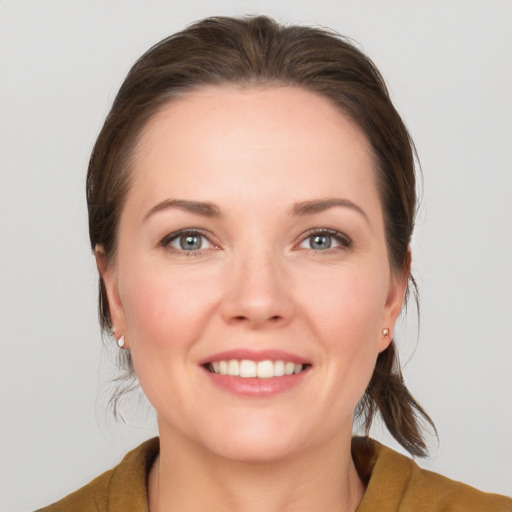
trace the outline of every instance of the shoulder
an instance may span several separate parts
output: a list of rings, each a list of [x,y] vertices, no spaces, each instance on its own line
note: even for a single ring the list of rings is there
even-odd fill
[[[82,512],[104,511],[108,510],[108,490],[112,476],[115,470],[115,468],[104,473],[93,480],[83,487],[53,504],[38,510],[36,512]]]
[[[147,476],[153,462],[159,450],[159,441],[157,437],[144,443],[127,454],[119,465],[99,476],[83,487],[50,506],[38,510],[37,512],[100,512],[128,510],[135,512],[147,512]]]
[[[376,442],[362,438],[355,438],[353,444],[353,455],[358,469],[367,480],[367,490],[357,512],[364,512],[378,510],[383,512],[512,512],[512,499],[504,496],[482,492],[469,486],[421,468],[412,460]]]

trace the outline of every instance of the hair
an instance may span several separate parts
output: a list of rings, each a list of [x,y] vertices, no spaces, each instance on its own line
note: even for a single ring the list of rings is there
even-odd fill
[[[327,98],[358,125],[365,134],[373,151],[379,192],[383,209],[388,256],[392,272],[400,276],[409,276],[410,264],[409,245],[413,229],[416,208],[415,171],[415,147],[403,122],[391,101],[384,80],[371,60],[348,39],[329,30],[304,26],[284,26],[265,16],[239,18],[215,17],[204,19],[154,45],[131,68],[115,99],[93,149],[89,164],[86,184],[90,239],[93,250],[101,244],[108,262],[115,256],[119,218],[130,183],[130,161],[141,132],[150,118],[171,100],[199,87],[235,85],[241,87],[270,86],[296,86]],[[364,419],[366,436],[375,416],[379,411],[387,428],[397,441],[413,455],[424,456],[428,453],[420,424],[426,422],[436,429],[431,419],[409,392],[404,384],[394,340],[388,348],[379,354],[372,378],[356,410],[356,415]],[[99,287],[99,317],[102,331],[110,332],[112,326],[105,286],[100,276]],[[134,373],[129,351],[121,351],[126,377],[133,377]],[[417,294],[414,280],[410,277],[409,287]],[[119,393],[114,396],[114,408],[119,397]]]

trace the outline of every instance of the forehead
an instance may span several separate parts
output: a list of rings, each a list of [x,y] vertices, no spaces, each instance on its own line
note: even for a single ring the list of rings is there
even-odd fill
[[[166,136],[193,133],[198,136],[205,135],[212,139],[216,134],[225,135],[227,131],[234,128],[237,132],[250,130],[253,138],[259,129],[262,137],[277,131],[283,136],[289,133],[296,139],[301,134],[311,139],[312,132],[322,129],[323,132],[331,130],[333,137],[340,136],[339,130],[343,132],[344,138],[357,139],[358,143],[367,144],[366,137],[355,123],[331,100],[321,95],[296,86],[206,86],[196,88],[172,99],[157,111],[142,130],[139,148],[142,148],[159,134]],[[216,128],[222,128],[222,132],[218,130],[211,131],[210,121],[216,124]]]
[[[255,193],[266,185],[270,198],[273,189],[286,186],[287,191],[299,195],[305,191],[321,196],[360,191],[375,192],[374,165],[370,144],[358,126],[327,98],[297,87],[202,87],[172,100],[153,116],[142,131],[132,162],[132,190],[142,187],[149,194],[192,196],[196,199],[211,200],[211,195],[221,191],[217,185],[224,183],[227,192],[238,186],[240,192]],[[329,191],[334,186],[342,189]]]

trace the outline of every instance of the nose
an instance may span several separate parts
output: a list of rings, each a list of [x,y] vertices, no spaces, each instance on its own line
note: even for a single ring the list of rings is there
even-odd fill
[[[292,284],[284,265],[278,261],[277,257],[269,253],[264,254],[259,253],[239,258],[227,271],[227,279],[221,306],[222,315],[225,321],[231,324],[242,324],[251,329],[263,328],[273,326],[284,326],[293,318],[293,308]]]

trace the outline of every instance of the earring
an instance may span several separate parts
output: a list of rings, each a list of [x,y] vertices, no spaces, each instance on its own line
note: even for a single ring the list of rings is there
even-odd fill
[[[125,343],[124,336],[122,336],[117,340],[117,344],[120,349],[122,349],[124,347]]]
[[[383,328],[382,331],[382,335],[385,337],[389,336],[389,328]]]

